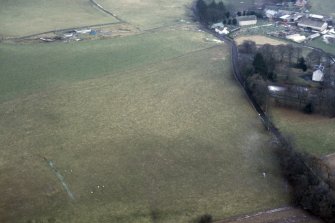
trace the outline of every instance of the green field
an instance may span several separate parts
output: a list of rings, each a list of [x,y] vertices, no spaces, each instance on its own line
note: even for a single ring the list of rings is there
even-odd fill
[[[299,150],[303,151],[319,156],[335,153],[335,132],[334,130],[335,120],[325,117],[317,115],[308,115],[301,112],[283,108],[272,108],[272,114],[276,124],[280,129],[284,133],[288,135],[293,138],[294,142]]]
[[[323,50],[328,53],[330,53],[334,55],[335,55],[335,44],[328,44],[323,41],[322,38],[319,38],[314,40],[310,42],[309,41],[309,45],[314,47],[319,48]]]
[[[172,31],[150,34],[135,35],[125,38],[118,38],[111,40],[89,41],[78,43],[26,44],[17,45],[7,44],[0,45],[0,65],[2,72],[0,86],[0,102],[6,100],[13,98],[18,95],[32,92],[46,88],[79,80],[91,78],[95,78],[133,68],[147,63],[154,64],[165,59],[169,58],[205,47],[213,45],[213,43],[205,43],[203,39],[206,35],[181,31]]]
[[[0,57],[2,73],[0,115],[0,143],[2,147],[0,158],[0,186],[2,193],[0,200],[0,222],[6,222],[127,222],[187,222],[202,214],[211,213],[216,219],[280,206],[286,203],[287,195],[277,169],[276,162],[267,146],[269,137],[230,72],[229,50],[224,46],[203,41],[206,36],[202,33],[176,30],[100,41],[91,41],[68,44],[61,43],[13,45],[4,43],[0,47]],[[72,202],[46,160],[52,161],[76,198]],[[267,172],[267,177],[263,179],[262,172]]]
[[[312,0],[310,1],[309,1],[312,7],[311,12],[315,13],[320,14],[331,16],[335,16],[334,9],[334,1],[332,0]]]
[[[92,4],[87,0],[28,0],[0,0],[0,34],[6,37],[11,36],[21,36],[44,32],[57,29],[61,29],[105,23],[117,22],[117,20],[111,16],[100,11],[92,6]]]
[[[168,1],[164,0],[148,0],[144,1],[136,0],[97,0],[103,7],[114,12],[118,16],[143,30],[173,25],[183,19],[187,19],[187,7],[189,7],[193,0],[172,0]]]

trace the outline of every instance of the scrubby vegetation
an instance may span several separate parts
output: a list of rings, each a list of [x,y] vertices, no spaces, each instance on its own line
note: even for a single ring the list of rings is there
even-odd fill
[[[287,144],[276,147],[275,151],[280,161],[283,176],[285,177],[292,187],[292,203],[299,206],[315,215],[320,217],[327,222],[331,223],[335,222],[335,176],[321,160],[315,157],[306,154],[302,154],[293,149],[293,148],[290,144]]]
[[[231,14],[229,10],[224,4],[222,1],[218,2],[214,1],[209,2],[208,4],[205,0],[199,0],[196,2],[195,11],[197,16],[200,21],[207,24],[213,23],[221,21],[224,21],[224,23],[232,23]]]

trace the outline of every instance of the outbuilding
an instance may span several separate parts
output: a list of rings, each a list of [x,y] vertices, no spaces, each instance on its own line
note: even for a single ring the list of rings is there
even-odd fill
[[[318,82],[322,82],[324,77],[324,73],[319,69],[317,69],[317,70],[313,72],[312,80]]]
[[[312,19],[317,20],[323,21],[324,20],[324,16],[322,15],[313,14],[309,14],[308,17]]]
[[[305,28],[321,32],[325,30],[328,26],[327,22],[314,20],[308,19],[307,18],[302,20],[301,21],[297,23],[298,27]]]
[[[257,23],[257,17],[255,15],[251,15],[249,16],[242,16],[236,17],[236,19],[238,23],[239,26],[241,26],[256,25]]]

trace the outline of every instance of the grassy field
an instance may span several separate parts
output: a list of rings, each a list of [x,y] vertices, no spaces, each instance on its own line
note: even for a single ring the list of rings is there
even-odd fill
[[[168,1],[164,0],[149,0],[145,1],[135,0],[97,0],[101,5],[107,9],[114,12],[118,16],[143,30],[172,25],[177,23],[183,19],[187,19],[187,8],[192,2],[192,0],[172,0]]]
[[[69,1],[65,0],[59,0],[55,1],[51,0],[0,0],[0,35],[7,36],[23,36],[47,31],[56,29],[60,29],[106,23],[116,22],[118,21],[111,16],[101,12],[92,6],[88,0],[73,0]]]
[[[330,53],[334,55],[335,55],[335,45],[333,44],[327,44],[321,39],[323,38],[319,38],[315,40],[309,42],[309,46],[310,45],[314,47],[319,48],[325,51],[326,52]]]
[[[206,35],[197,32],[168,31],[101,41],[80,42],[75,44],[1,45],[0,56],[3,77],[0,110],[0,142],[2,146],[0,158],[0,186],[2,193],[0,200],[0,222],[7,222],[137,222],[187,222],[202,214],[211,213],[216,219],[284,205],[287,199],[281,179],[278,175],[276,163],[265,143],[270,139],[230,73],[229,49],[204,42]],[[55,172],[61,174],[74,196],[73,202],[62,187]],[[50,160],[56,169],[51,168]],[[265,179],[262,172],[268,173]]]
[[[154,64],[165,59],[170,58],[183,53],[193,51],[204,47],[213,45],[213,43],[206,43],[202,40],[207,36],[205,34],[184,32],[185,31],[172,31],[170,32],[162,32],[151,34],[145,34],[127,37],[126,39],[118,38],[111,40],[89,41],[78,43],[67,43],[37,44],[29,45],[25,44],[19,45],[4,44],[0,45],[0,66],[2,71],[1,75],[0,90],[0,102],[6,100],[13,98],[18,95],[28,93],[78,80],[98,77],[133,68],[142,64],[149,63]],[[18,67],[18,60],[20,63]]]
[[[330,0],[312,0],[310,1],[309,1],[312,6],[311,12],[312,11],[314,13],[327,15],[331,16],[335,16],[334,9],[335,8],[334,1]]]
[[[272,114],[276,124],[280,128],[282,132],[289,135],[293,137],[294,141],[299,149],[319,156],[335,153],[335,131],[334,133],[335,120],[326,117],[315,115],[306,115],[301,112],[283,108],[272,108]]]

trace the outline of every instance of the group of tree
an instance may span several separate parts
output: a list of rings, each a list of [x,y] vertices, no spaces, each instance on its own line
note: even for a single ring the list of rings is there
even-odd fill
[[[236,20],[233,19],[229,10],[222,1],[217,2],[213,0],[209,2],[205,0],[197,0],[196,2],[195,9],[196,15],[201,22],[208,24],[215,23],[221,21],[222,21],[227,24],[231,24],[235,23],[236,25]]]
[[[281,45],[275,46],[266,44],[257,48],[255,43],[251,41],[246,41],[238,46],[240,69],[241,73],[246,85],[252,93],[260,105],[269,102],[265,100],[268,92],[267,86],[272,84],[289,86],[286,91],[280,94],[275,100],[277,104],[299,109],[307,113],[313,113],[315,112],[332,117],[335,117],[335,88],[331,84],[331,73],[335,73],[335,67],[332,60],[329,56],[318,50],[311,50],[304,58],[302,48],[291,45]],[[319,64],[323,64],[324,68],[324,80],[318,88],[312,88],[304,86],[297,85],[291,82],[289,78],[291,72],[298,72],[298,69],[301,69],[301,74],[312,76],[313,72]],[[278,76],[282,77],[278,83]]]
[[[324,164],[322,160],[310,155],[300,153],[295,149],[293,148],[291,143],[286,143],[275,147],[275,151],[278,158],[279,158],[281,170],[283,175],[291,186],[292,189],[291,194],[293,204],[303,208],[304,209],[321,218],[328,223],[335,223],[335,175],[330,170],[328,166]]]

